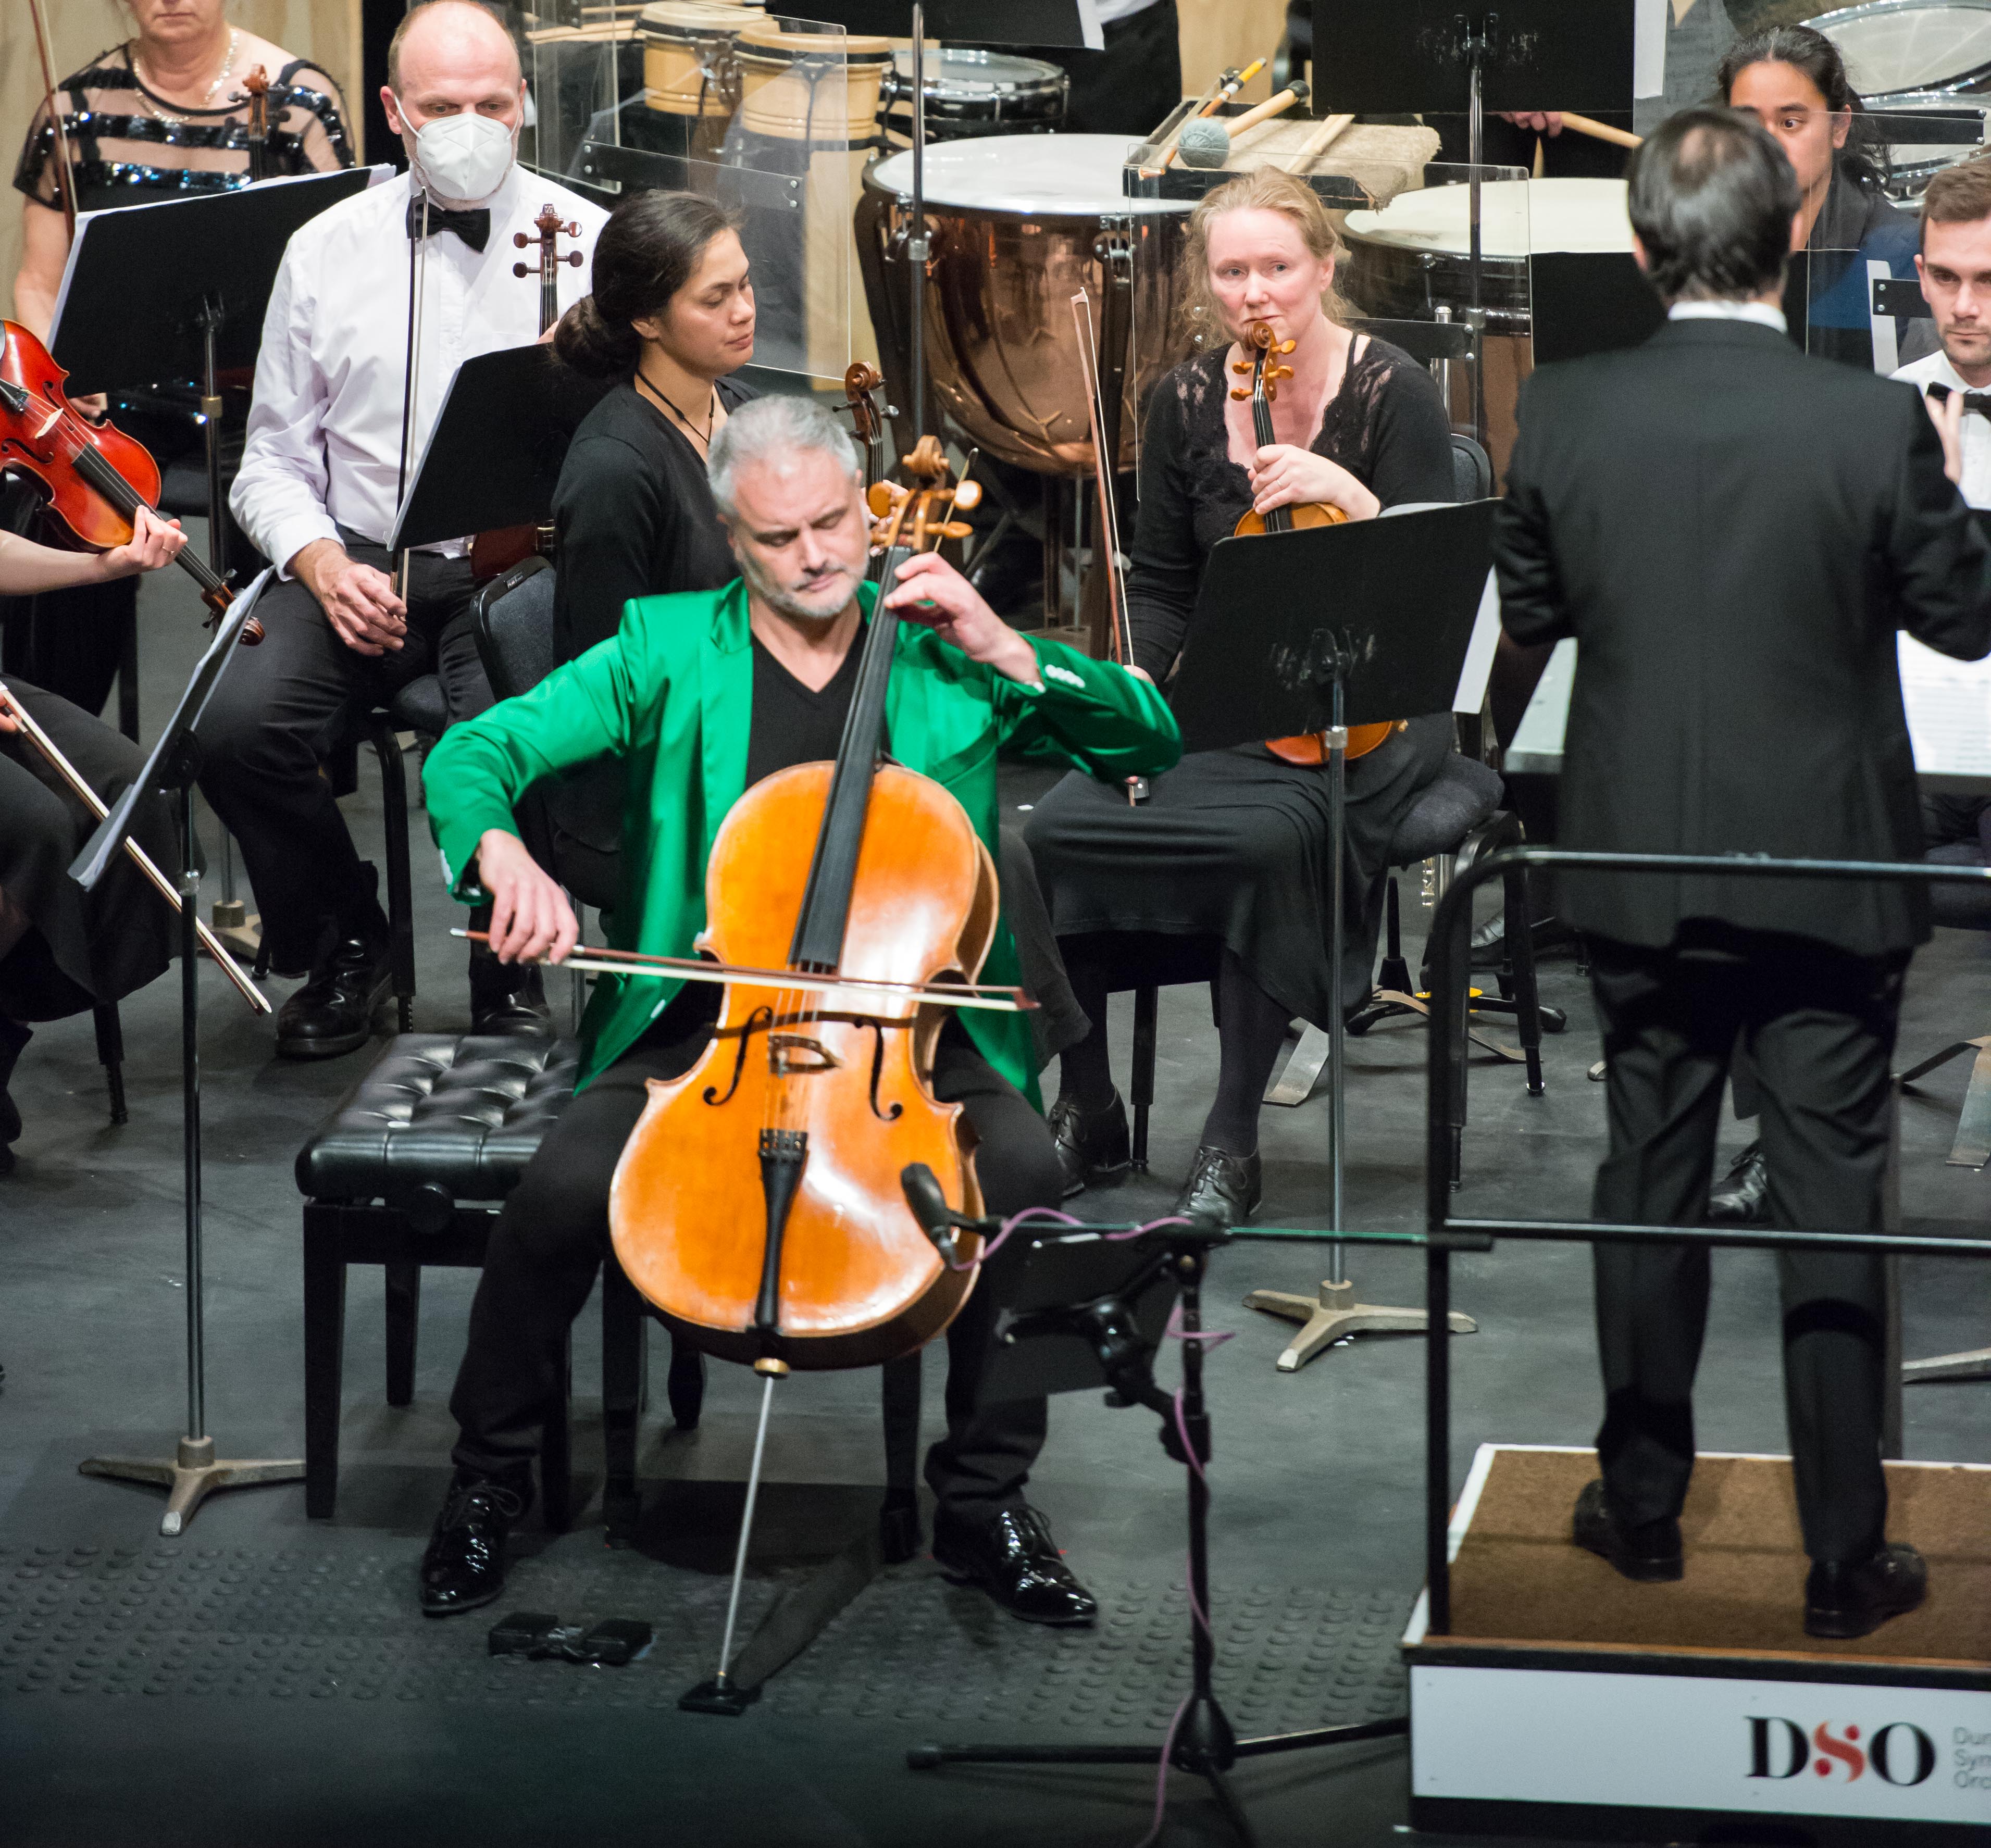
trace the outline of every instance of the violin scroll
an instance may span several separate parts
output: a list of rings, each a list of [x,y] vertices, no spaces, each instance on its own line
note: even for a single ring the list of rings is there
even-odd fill
[[[578,222],[563,222],[556,208],[550,203],[543,206],[534,221],[537,233],[515,232],[512,240],[516,247],[522,250],[537,245],[540,260],[536,266],[518,261],[513,264],[514,277],[540,276],[549,285],[562,264],[579,268],[583,262],[583,254],[578,250],[562,253],[557,250],[559,237],[576,238],[581,233]]]

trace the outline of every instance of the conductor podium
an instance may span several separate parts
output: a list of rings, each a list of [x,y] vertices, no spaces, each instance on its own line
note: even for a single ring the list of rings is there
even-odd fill
[[[1569,1540],[1570,1509],[1598,1466],[1591,1450],[1482,1445],[1451,1523],[1451,1622],[1446,1635],[1429,1635],[1421,1599],[1404,1642],[1412,1693],[1412,1826],[1437,1833],[1664,1840],[1866,1844],[1981,1840],[1991,1825],[1991,1466],[1889,1462],[1890,1537],[1916,1544],[1930,1563],[1928,1601],[1853,1642],[1812,1639],[1800,1626],[1806,1570],[1787,1458],[1712,1454],[1699,1457],[1683,1517],[1686,1574],[1677,1584],[1634,1584]]]

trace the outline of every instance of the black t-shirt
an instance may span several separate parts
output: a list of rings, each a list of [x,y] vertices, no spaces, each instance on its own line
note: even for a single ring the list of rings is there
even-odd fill
[[[558,560],[553,616],[557,659],[567,661],[618,632],[626,602],[640,597],[716,589],[739,574],[710,493],[704,460],[665,414],[627,382],[611,387],[580,422],[563,462],[553,502]],[[719,380],[717,393],[729,414],[755,394],[730,379]]]

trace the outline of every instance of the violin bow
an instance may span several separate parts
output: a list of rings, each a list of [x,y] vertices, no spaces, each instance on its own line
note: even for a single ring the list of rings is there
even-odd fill
[[[70,240],[74,238],[77,209],[73,169],[63,117],[57,105],[57,86],[50,38],[42,0],[29,0],[43,72],[63,214]]]
[[[0,709],[19,725],[21,734],[37,748],[71,791],[100,822],[108,815],[107,807],[3,681],[0,682]],[[273,1010],[271,1002],[240,970],[232,955],[206,925],[196,920],[195,927],[200,942],[255,1011],[267,1013]],[[124,842],[125,850],[150,882],[178,914],[182,904],[179,891],[135,839],[128,836]]]

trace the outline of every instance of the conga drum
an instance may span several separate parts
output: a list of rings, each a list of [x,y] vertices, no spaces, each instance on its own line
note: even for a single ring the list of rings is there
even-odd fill
[[[762,12],[733,0],[659,0],[643,9],[640,24],[644,44],[645,100],[648,107],[662,114],[724,122],[730,120],[739,103],[740,80],[733,53],[733,41],[749,26],[764,23]]]

